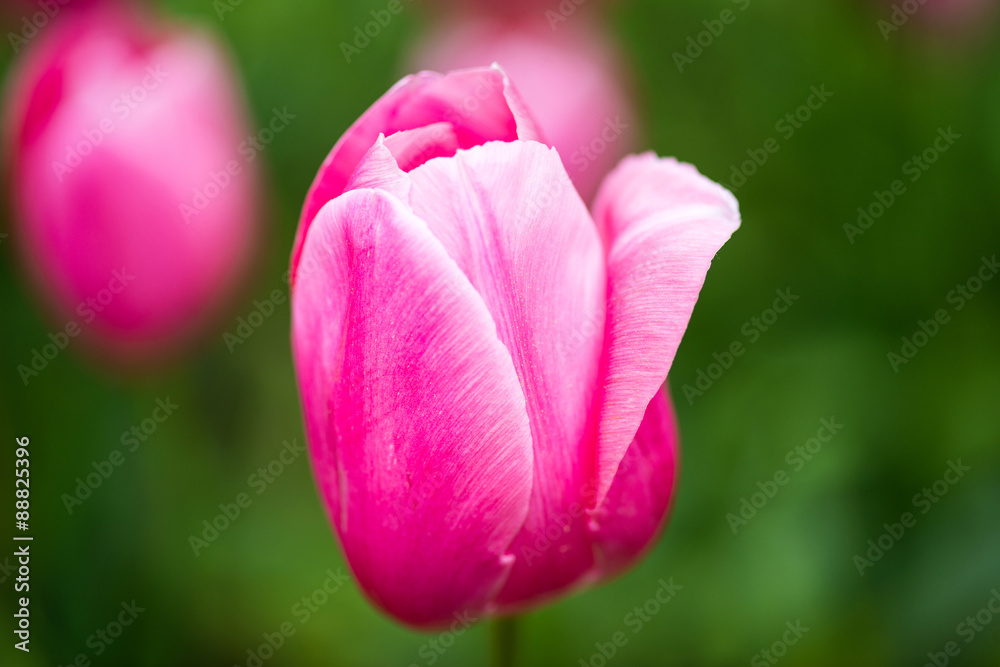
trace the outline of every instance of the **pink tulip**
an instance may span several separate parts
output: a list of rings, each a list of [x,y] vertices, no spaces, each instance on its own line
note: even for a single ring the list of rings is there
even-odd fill
[[[952,32],[965,35],[995,18],[997,7],[997,0],[881,0],[884,7],[884,20],[878,24],[884,36],[890,36],[898,30],[904,31],[911,18],[928,28],[940,32]]]
[[[971,27],[996,12],[997,4],[996,0],[927,0],[923,9],[926,14],[926,18],[943,27]]]
[[[614,44],[584,16],[575,16],[553,29],[541,14],[514,22],[482,18],[456,20],[428,33],[416,47],[411,62],[414,70],[425,69],[441,71],[472,67],[485,67],[496,61],[508,73],[538,122],[544,136],[558,151],[571,178],[586,202],[591,201],[605,175],[632,148],[637,122],[628,91],[627,77]]]
[[[87,343],[114,361],[129,364],[173,352],[206,329],[207,320],[225,306],[246,273],[255,245],[259,204],[256,164],[246,163],[238,149],[249,133],[241,98],[228,62],[209,35],[177,25],[151,25],[114,3],[79,11],[68,8],[30,42],[6,99],[9,164],[17,217],[16,231],[28,270],[62,322],[75,321]]]
[[[587,9],[594,5],[605,4],[602,0],[428,0],[426,4],[439,6],[450,13],[456,13],[464,11],[487,13],[500,16],[518,16],[522,17],[535,16],[544,16],[548,13],[558,14],[567,18],[578,13],[582,8]]]
[[[455,619],[514,613],[620,572],[644,552],[662,525],[674,492],[677,449],[676,420],[663,384],[714,254],[740,224],[737,203],[729,192],[700,175],[694,167],[648,153],[627,158],[606,178],[590,215],[555,151],[543,144],[501,69],[407,76],[366,112],[333,148],[307,196],[293,260],[293,348],[311,458],[323,500],[357,580],[373,601],[392,616],[416,627],[444,626]]]

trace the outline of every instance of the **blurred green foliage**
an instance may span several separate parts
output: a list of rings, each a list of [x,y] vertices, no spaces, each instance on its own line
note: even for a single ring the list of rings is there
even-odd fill
[[[518,665],[579,665],[621,629],[629,639],[609,665],[745,665],[798,620],[810,630],[780,660],[787,665],[917,665],[957,640],[960,665],[1000,665],[1000,614],[967,644],[956,626],[985,607],[1000,578],[1000,281],[990,282],[959,312],[945,302],[949,291],[975,274],[982,259],[1000,252],[1000,57],[995,26],[984,24],[974,36],[933,37],[913,22],[885,41],[875,25],[883,6],[840,0],[754,2],[681,74],[671,56],[732,2],[635,0],[612,3],[606,14],[633,67],[645,125],[644,147],[694,163],[709,177],[728,183],[733,168],[773,136],[781,146],[738,192],[744,225],[717,257],[670,376],[683,436],[682,478],[669,527],[647,559],[628,576],[523,618]],[[32,648],[27,656],[11,649],[9,580],[3,583],[3,665],[65,665],[84,652],[98,665],[246,665],[248,652],[288,620],[298,629],[265,665],[427,665],[427,636],[405,630],[378,614],[348,582],[302,624],[292,608],[344,565],[318,499],[305,457],[298,458],[257,496],[247,479],[278,456],[284,440],[304,441],[290,356],[286,305],[231,354],[219,334],[191,363],[142,380],[110,377],[72,353],[63,354],[26,389],[15,370],[53,327],[32,301],[14,256],[15,244],[4,242],[0,276],[3,322],[0,344],[0,478],[12,479],[14,435],[29,435],[33,447]],[[381,1],[255,0],[219,17],[208,0],[174,0],[165,9],[216,29],[232,45],[257,124],[283,106],[298,117],[262,154],[271,180],[266,251],[239,314],[282,283],[301,200],[318,165],[344,129],[399,77],[406,45],[429,19],[414,3],[348,65],[338,47]],[[166,396],[181,407],[71,514],[61,498]],[[852,244],[843,229],[947,126],[962,138]],[[886,356],[944,306],[953,316],[918,354],[895,373]],[[187,538],[248,489],[254,502],[195,558]],[[735,536],[726,517],[781,469],[791,480]],[[917,523],[861,577],[854,560],[908,510]],[[458,638],[436,665],[483,664],[489,632],[480,626]],[[624,619],[670,576],[684,588],[635,634]],[[146,610],[98,657],[86,641],[133,599]],[[688,401],[682,391],[736,340],[747,349],[703,394]],[[844,427],[799,471],[784,459],[832,416]],[[788,140],[774,126],[823,85],[834,95]],[[771,305],[776,289],[790,289],[800,299],[752,343],[743,327]],[[972,469],[924,514],[912,502],[958,459]]]

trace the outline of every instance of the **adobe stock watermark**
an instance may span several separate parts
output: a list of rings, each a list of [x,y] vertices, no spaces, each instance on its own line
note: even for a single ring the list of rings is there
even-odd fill
[[[124,632],[126,628],[130,627],[145,609],[138,606],[134,598],[130,603],[125,601],[120,604],[121,609],[111,621],[103,627],[98,629],[86,639],[85,644],[87,648],[92,649],[92,653],[86,652],[79,652],[65,667],[90,667],[92,658],[97,658],[104,654]]]
[[[668,580],[662,579],[658,580],[659,586],[651,596],[641,604],[637,605],[623,617],[622,624],[635,636],[662,611],[662,609],[674,599],[683,586],[674,582],[673,576]],[[584,658],[580,658],[578,663],[580,667],[605,667],[628,643],[631,637],[623,630],[618,630],[611,635],[607,641],[599,641],[594,644],[595,652]]]
[[[696,59],[700,57],[706,49],[712,46],[723,33],[728,25],[733,24],[739,15],[731,9],[723,9],[717,19],[706,20],[701,23],[707,29],[687,38],[686,47],[683,52],[675,51],[672,55],[673,60],[678,69],[679,73],[683,74],[685,66],[692,65]],[[741,12],[745,12],[751,4],[751,0],[731,0]]]
[[[83,477],[77,477],[75,487],[72,493],[63,493],[61,499],[68,513],[72,515],[74,511],[111,477],[115,471],[125,463],[126,455],[136,452],[140,446],[148,441],[163,423],[167,421],[180,406],[175,404],[168,395],[165,399],[156,399],[154,408],[148,417],[121,434],[120,441],[125,450],[116,449],[111,451],[106,459],[99,461],[92,461],[91,466],[94,470]]]
[[[778,469],[770,478],[756,483],[758,490],[748,496],[741,497],[737,513],[727,513],[725,518],[734,535],[760,512],[778,493],[781,487],[787,485],[793,475],[800,471],[822,451],[824,445],[830,442],[843,427],[834,417],[820,419],[820,426],[815,435],[786,453],[784,460],[791,470],[787,471],[783,468]]]
[[[7,36],[15,55],[56,17],[64,6],[68,5],[73,0],[38,0],[36,4],[40,11],[22,17],[19,33],[8,32]]]
[[[351,43],[342,41],[339,47],[348,64],[366,48],[370,45],[372,40],[378,37],[381,33],[392,21],[394,17],[402,13],[405,8],[402,0],[389,0],[384,9],[370,11],[373,20],[367,22],[363,25],[355,25],[353,33],[353,39]]]
[[[579,350],[588,343],[593,341],[598,332],[604,332],[607,314],[606,303],[600,303],[595,311],[589,311],[584,315],[583,320],[573,327],[570,337],[566,340],[559,339],[556,349],[557,353],[563,358]]]
[[[479,110],[483,101],[488,100],[489,96],[498,90],[502,90],[504,85],[502,77],[496,75],[495,70],[491,69],[480,72],[478,76],[478,82],[475,89],[463,98],[461,102],[448,108],[444,115],[447,122],[458,125],[463,120],[468,118]]]
[[[968,616],[956,626],[955,633],[964,640],[964,644],[969,644],[984,632],[996,617],[1000,615],[1000,590],[993,588],[990,592],[990,596],[982,608],[975,613]],[[957,641],[951,640],[946,643],[941,651],[927,652],[928,662],[924,663],[924,667],[945,667],[951,663],[951,659],[960,655],[962,649]]]
[[[550,8],[545,11],[545,17],[551,30],[556,30],[560,23],[566,22],[577,10],[581,6],[587,3],[588,0],[561,0],[554,9]]]
[[[204,185],[194,188],[190,202],[179,202],[179,210],[185,223],[189,224],[198,216],[238,177],[243,173],[244,166],[253,163],[258,157],[275,139],[277,135],[284,131],[297,116],[289,112],[286,106],[281,109],[273,108],[269,122],[255,133],[247,136],[236,149],[240,158],[233,158],[217,171],[210,171]]]
[[[892,4],[892,10],[889,20],[879,19],[876,24],[885,41],[888,41],[891,34],[898,31],[908,23],[909,19],[919,11],[926,2],[926,0],[902,0],[904,1]]]
[[[343,588],[350,579],[339,567],[336,572],[328,569],[325,573],[326,577],[322,584],[293,604],[289,613],[291,618],[279,624],[273,632],[265,632],[261,634],[262,641],[259,645],[246,649],[246,661],[233,667],[261,667],[277,653],[301,626],[305,625],[331,598]],[[299,623],[297,628],[295,622]]]
[[[423,660],[423,665],[429,667],[437,662],[455,643],[467,630],[481,619],[465,609],[463,612],[454,612],[452,616],[454,620],[447,628],[422,644],[418,650],[418,654]],[[421,667],[416,663],[410,663],[409,667]]]
[[[777,664],[788,652],[789,648],[796,645],[810,629],[802,625],[801,619],[794,622],[789,621],[785,623],[785,630],[780,639],[776,641],[769,647],[751,656],[750,663],[752,667],[766,667]]]
[[[17,564],[15,573],[18,575],[13,586],[14,591],[23,594],[16,598],[17,604],[17,610],[12,615],[15,628],[12,633],[20,640],[14,643],[14,648],[30,654],[31,628],[30,605],[31,563],[30,544],[23,544],[16,549],[14,554]],[[18,529],[27,530],[28,511],[15,512],[18,522]],[[17,501],[16,506],[21,506],[20,503],[26,501]],[[19,539],[32,539],[23,537]]]
[[[225,531],[252,505],[255,496],[263,494],[290,465],[296,462],[308,449],[293,438],[290,442],[285,440],[278,455],[266,465],[259,468],[247,478],[246,485],[256,493],[252,496],[247,492],[239,492],[232,502],[218,504],[220,512],[210,519],[206,519],[201,522],[202,529],[200,535],[191,534],[188,538],[188,543],[196,557],[218,539],[221,533]]]
[[[843,228],[849,242],[853,245],[856,237],[861,236],[873,226],[899,198],[907,192],[907,184],[901,179],[896,179],[890,183],[886,191],[873,191],[874,201],[857,209],[858,215],[856,224],[844,223]],[[940,127],[932,144],[918,155],[914,155],[900,167],[903,174],[912,183],[916,182],[936,163],[943,153],[947,152],[961,136],[953,131],[951,125],[946,129]]]
[[[253,309],[245,316],[238,317],[236,326],[231,334],[228,330],[222,336],[230,355],[236,351],[236,347],[246,342],[266,320],[276,312],[278,306],[285,304],[289,298],[282,289],[273,289],[267,298],[253,301]]]
[[[10,558],[8,555],[0,564],[0,584],[5,583],[12,575],[17,573],[17,567],[16,563],[12,563]]]
[[[943,307],[936,310],[932,317],[926,321],[918,319],[917,328],[910,336],[901,337],[901,345],[898,351],[892,349],[887,355],[887,360],[894,373],[898,374],[901,366],[907,364],[939,333],[942,326],[950,322],[952,315],[947,308]],[[982,257],[977,271],[966,280],[958,284],[946,294],[945,299],[947,303],[953,306],[955,312],[961,311],[983,288],[985,284],[994,278],[1000,269],[995,253],[991,258]]]
[[[573,187],[568,178],[557,178],[549,180],[542,184],[540,190],[534,189],[531,197],[524,206],[517,206],[518,215],[517,219],[519,224],[533,225],[543,218],[543,213],[559,200],[563,193]]]
[[[546,524],[532,532],[532,538],[529,543],[521,545],[519,556],[524,562],[528,568],[554,545],[559,543],[565,535],[570,533],[574,524],[587,518],[587,509],[584,505],[594,499],[597,489],[596,481],[590,480],[582,485],[580,494],[581,502],[572,502],[565,512],[558,512],[549,517]]]
[[[53,161],[52,168],[59,182],[81,165],[86,157],[92,154],[97,147],[101,145],[107,136],[111,134],[130,118],[132,114],[170,75],[157,65],[147,67],[144,75],[140,82],[114,99],[109,106],[110,114],[101,119],[96,126],[81,131],[82,138],[74,144],[66,146],[65,162]]]
[[[237,346],[247,342],[252,335],[277,311],[278,306],[282,306],[288,301],[291,290],[291,270],[286,270],[282,276],[281,280],[285,287],[273,289],[263,300],[253,300],[253,307],[246,316],[238,317],[233,332],[225,331],[222,337],[230,353],[234,352]],[[300,279],[321,268],[313,257],[304,255],[300,259],[296,275]]]
[[[253,300],[253,307],[246,316],[237,317],[236,325],[233,330],[224,332],[222,338],[231,354],[235,351],[237,346],[247,342],[252,335],[276,312],[278,307],[287,303],[291,292],[291,270],[286,270],[282,276],[281,280],[285,287],[273,289],[263,300]],[[296,275],[300,279],[321,268],[313,257],[308,255],[303,255],[300,259]]]
[[[580,146],[571,154],[570,161],[577,174],[582,173],[588,169],[595,160],[607,150],[610,145],[614,144],[629,127],[618,114],[614,119],[606,118],[601,132],[588,143]]]
[[[691,384],[683,384],[682,390],[689,405],[693,405],[695,397],[700,397],[714,385],[734,364],[736,359],[744,355],[748,345],[757,342],[800,297],[792,293],[790,288],[776,290],[776,296],[771,307],[766,309],[758,316],[752,317],[741,326],[740,331],[746,340],[746,344],[740,339],[736,339],[723,349],[722,353],[717,352],[713,353],[714,362],[710,363],[705,369],[697,369],[695,381]]]
[[[76,318],[67,321],[61,330],[48,333],[49,342],[31,350],[29,362],[17,365],[17,370],[24,386],[28,386],[31,380],[39,376],[60,353],[68,347],[70,340],[80,335],[84,329]],[[135,275],[130,274],[125,267],[112,271],[112,276],[106,287],[80,302],[75,311],[85,326],[91,324],[106,307],[135,280]]]
[[[777,120],[774,126],[776,132],[780,134],[783,140],[788,141],[813,118],[814,113],[820,110],[834,94],[826,89],[826,84],[810,87],[810,94],[802,105]],[[762,148],[747,150],[748,159],[737,165],[731,165],[730,180],[726,187],[735,192],[741,187],[767,163],[771,155],[776,154],[781,148],[780,142],[772,136],[763,142]]]
[[[219,20],[224,22],[226,15],[235,11],[237,7],[241,6],[245,0],[213,0],[212,6],[216,13]]]
[[[853,562],[861,577],[904,537],[908,529],[915,527],[918,517],[912,512],[908,511],[901,514],[898,522],[882,524],[885,532],[873,539],[867,541],[867,550],[862,554],[856,554],[853,558]],[[957,483],[970,471],[971,467],[962,465],[961,458],[954,461],[949,461],[942,477],[923,489],[912,497],[911,504],[915,509],[919,509],[921,515],[927,514],[950,490]]]
[[[529,567],[547,551],[561,542],[563,537],[572,532],[574,525],[581,521],[588,522],[593,512],[587,508],[596,501],[597,481],[591,478],[579,487],[579,500],[570,503],[566,510],[554,512],[547,517],[544,525],[532,531],[530,542],[521,545],[518,556]],[[634,464],[633,459],[623,456],[615,475],[626,475]]]

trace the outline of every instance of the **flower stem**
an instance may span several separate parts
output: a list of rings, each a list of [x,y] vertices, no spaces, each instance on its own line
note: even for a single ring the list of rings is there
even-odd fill
[[[517,624],[517,616],[497,618],[491,625],[491,643],[492,655],[491,666],[496,667],[513,667],[516,644]]]

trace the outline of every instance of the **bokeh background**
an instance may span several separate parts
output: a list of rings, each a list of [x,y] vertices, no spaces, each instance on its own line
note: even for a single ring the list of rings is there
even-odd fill
[[[946,297],[1000,250],[1000,54],[996,21],[984,18],[966,30],[942,30],[914,19],[884,40],[876,23],[892,10],[878,2],[753,0],[744,12],[727,0],[621,0],[602,14],[632,65],[644,130],[639,145],[689,161],[721,183],[771,136],[781,146],[738,191],[744,225],[716,258],[670,377],[683,437],[682,475],[670,525],[646,560],[625,577],[522,618],[518,665],[599,665],[596,646],[621,629],[628,638],[609,665],[770,665],[762,654],[796,621],[809,630],[779,661],[788,665],[924,665],[951,640],[961,649],[950,665],[1000,665],[1000,613],[967,643],[957,626],[986,607],[1000,583],[1000,281],[987,283],[960,311]],[[249,478],[278,457],[284,441],[304,443],[290,354],[287,302],[230,353],[220,330],[193,360],[144,377],[111,376],[69,349],[26,388],[16,370],[57,326],[33,301],[9,237],[0,242],[0,443],[0,477],[12,488],[14,436],[28,435],[32,444],[32,653],[11,648],[12,573],[2,569],[3,665],[68,665],[82,652],[96,665],[240,666],[285,621],[297,630],[264,665],[453,665],[484,664],[489,629],[477,626],[441,654],[427,643],[439,637],[407,631],[374,611],[350,580],[303,621],[295,606],[345,566],[318,500],[305,455],[294,460],[258,495]],[[162,10],[205,24],[227,41],[241,69],[256,128],[283,107],[296,117],[262,154],[269,182],[266,250],[227,331],[274,290],[280,290],[303,195],[323,157],[352,120],[401,76],[404,53],[432,17],[414,0],[349,64],[338,46],[385,4],[379,0],[259,0],[237,4],[170,0]],[[122,434],[151,415],[158,398],[180,407],[71,515],[61,499],[117,448]],[[952,317],[914,358],[894,371],[887,357],[941,307]],[[782,469],[790,481],[735,535],[726,516]],[[188,540],[243,491],[254,501],[197,557]],[[681,73],[672,56],[729,7],[738,18]],[[844,228],[897,178],[908,191],[851,244]],[[961,136],[917,182],[907,181],[902,165],[932,145],[941,127]],[[917,520],[862,576],[855,561],[906,511]],[[787,140],[774,126],[808,100],[811,86],[824,86],[834,95]],[[132,600],[145,611],[99,655],[88,639]],[[672,577],[683,589],[634,633],[625,617]],[[785,454],[815,436],[824,417],[844,426],[798,471]],[[747,350],[700,396],[683,393],[736,340]],[[913,499],[958,461],[971,469],[923,514]],[[746,334],[782,289],[800,298],[753,340]],[[13,551],[5,519],[0,564]],[[9,71],[14,53],[3,45],[0,67]],[[13,233],[7,206],[1,231]]]

